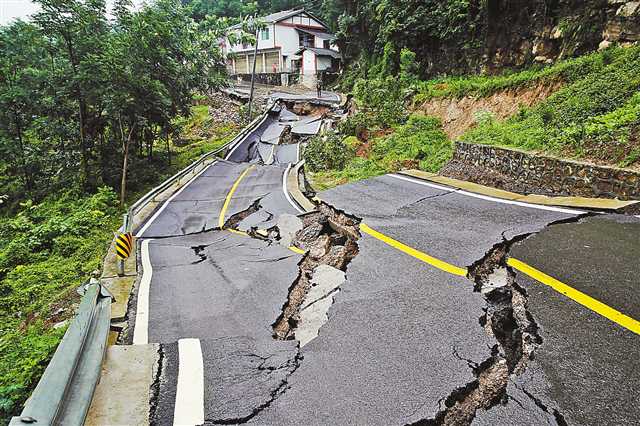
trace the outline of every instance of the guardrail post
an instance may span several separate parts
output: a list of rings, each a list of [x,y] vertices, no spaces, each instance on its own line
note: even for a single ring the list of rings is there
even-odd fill
[[[125,261],[121,259],[116,259],[117,265],[117,275],[120,276],[124,276],[125,274]],[[124,213],[123,216],[123,229],[125,233],[130,231],[130,228],[129,217],[128,213]]]

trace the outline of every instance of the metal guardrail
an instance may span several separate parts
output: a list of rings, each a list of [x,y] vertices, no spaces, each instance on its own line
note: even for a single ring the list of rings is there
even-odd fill
[[[220,153],[225,152],[243,139],[271,110],[276,103],[273,103],[267,107],[265,112],[257,117],[248,125],[234,138],[219,148],[203,155],[197,160],[187,167],[169,178],[159,185],[148,192],[132,205],[129,208],[123,219],[123,225],[120,229],[121,232],[131,232],[132,219],[139,211],[155,199],[155,197],[169,188],[176,182],[195,170],[207,161],[217,157]]]
[[[13,417],[10,422],[10,426],[22,426],[26,424],[51,425],[83,425],[99,377],[101,366],[105,352],[110,324],[112,295],[93,278],[84,288],[84,292],[77,315],[70,325],[38,384],[26,403],[20,416]]]
[[[105,354],[111,319],[111,303],[114,297],[94,278],[83,288],[84,293],[76,316],[63,337],[45,371],[19,416],[14,416],[8,426],[22,426],[27,424],[50,425],[82,425],[87,415],[100,374],[102,362]],[[206,154],[150,191],[128,208],[120,232],[130,232],[131,220],[139,210],[149,204],[156,196],[169,188],[177,181],[242,140],[273,108],[274,104],[268,106],[266,112],[255,119],[234,138],[223,146]]]

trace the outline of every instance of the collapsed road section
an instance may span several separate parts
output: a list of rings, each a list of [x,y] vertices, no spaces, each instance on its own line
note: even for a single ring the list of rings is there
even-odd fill
[[[286,390],[287,379],[298,367],[302,359],[298,342],[274,339],[271,325],[282,313],[282,307],[289,299],[289,288],[300,272],[300,265],[309,263],[299,254],[307,248],[294,249],[282,241],[287,220],[297,220],[298,209],[285,192],[287,166],[299,158],[301,145],[327,124],[327,118],[315,111],[312,103],[303,108],[281,104],[275,105],[229,149],[226,159],[219,159],[198,172],[154,211],[135,233],[140,238],[139,267],[142,275],[132,290],[126,326],[118,342],[157,346],[158,357],[153,380],[150,419],[154,424],[229,424],[247,421],[269,406],[278,395]],[[339,224],[335,215],[327,214],[327,228],[320,231],[335,246],[343,246],[345,252],[353,250],[351,243],[329,226]],[[275,234],[279,243],[252,236],[266,230]],[[318,255],[318,265],[325,261],[343,269],[347,261],[331,262]],[[323,283],[322,274],[315,274],[312,282]],[[347,258],[348,254],[336,254],[335,248],[330,255]],[[303,247],[305,242],[301,240],[294,243]],[[314,300],[313,307],[321,306],[320,302]]]
[[[298,339],[303,347],[316,336],[320,327],[327,319],[326,314],[341,286],[345,281],[344,273],[349,263],[358,253],[357,241],[360,236],[357,225],[359,220],[336,210],[324,203],[319,205],[318,211],[304,215],[300,222],[301,227],[294,236],[292,243],[306,252],[299,266],[299,275],[290,288],[288,298],[280,315],[273,325],[274,337],[281,339]]]
[[[327,116],[328,108],[309,104],[305,109],[296,108],[294,104],[289,104],[298,114],[289,109],[285,102],[278,102],[269,108],[260,123],[230,150],[226,157],[227,160],[238,162],[247,162],[263,164],[288,164],[300,162],[302,145],[312,136],[319,134],[323,126],[330,126]]]
[[[197,176],[171,200],[158,209],[143,235],[142,253],[143,278],[137,284],[129,315],[129,336],[142,326],[147,327],[147,342],[158,344],[159,359],[153,380],[150,419],[152,424],[352,424],[383,425],[556,424],[598,423],[596,414],[585,406],[588,402],[557,397],[568,378],[571,360],[581,360],[581,368],[603,379],[604,387],[622,383],[627,393],[633,386],[622,375],[636,376],[608,351],[611,374],[591,371],[586,356],[574,355],[568,341],[588,355],[597,344],[580,339],[544,305],[539,287],[509,265],[513,256],[534,263],[549,249],[537,239],[597,219],[570,209],[498,200],[423,182],[407,176],[387,175],[321,192],[314,211],[302,214],[287,192],[288,162],[294,160],[290,146],[304,145],[309,127],[322,129],[324,119],[304,114],[304,108],[282,104],[270,110],[229,152],[228,156]],[[637,336],[619,330],[602,339],[618,351],[637,355]],[[630,236],[638,233],[635,223],[592,224],[595,236],[623,227]],[[582,314],[552,298],[554,306],[578,322]],[[561,241],[579,241],[584,248],[594,244],[567,231]],[[621,390],[609,389],[620,401],[611,402],[623,413]],[[139,303],[146,282],[149,303]],[[551,257],[563,260],[570,248]],[[634,254],[632,241],[625,250]],[[617,356],[628,363],[631,357]]]
[[[358,240],[358,254],[347,266],[345,283],[333,298],[327,321],[316,338],[300,349],[305,359],[289,380],[290,389],[250,422],[256,424],[326,424],[330,423],[385,424],[468,424],[477,421],[511,396],[518,399],[523,394],[529,422],[556,424],[552,407],[542,410],[522,392],[506,390],[510,378],[524,370],[525,351],[530,354],[538,341],[535,323],[527,313],[526,301],[511,276],[496,266],[503,263],[494,246],[503,244],[503,238],[540,230],[550,222],[575,217],[567,210],[541,210],[468,199],[451,191],[439,190],[389,177],[382,177],[363,182],[347,185],[319,194],[325,203],[346,211],[347,217],[361,217],[373,228],[424,251],[439,249],[447,262],[470,266],[474,280],[450,274],[419,261],[366,232]],[[448,216],[448,211],[467,211],[454,219]],[[474,229],[479,217],[490,218]],[[492,295],[488,289],[492,286],[502,289]],[[508,423],[508,416],[497,422]]]

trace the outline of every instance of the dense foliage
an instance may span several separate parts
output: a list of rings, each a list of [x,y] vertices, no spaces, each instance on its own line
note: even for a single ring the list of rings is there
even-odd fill
[[[520,68],[531,64],[537,54],[533,44],[553,28],[560,30],[560,37],[548,42],[544,47],[557,56],[565,58],[579,55],[597,47],[606,24],[608,5],[606,0],[559,0],[553,1],[535,0],[347,0],[337,0],[323,16],[325,20],[337,22],[337,42],[350,65],[348,73],[355,77],[369,77],[370,72],[379,70],[380,64],[393,72],[398,70],[401,61],[400,52],[404,47],[416,53],[418,60],[417,71],[421,78],[430,78],[436,75],[502,71],[505,67]]]
[[[66,328],[53,326],[69,316],[72,304],[79,300],[74,288],[87,278],[92,270],[98,269],[112,236],[111,230],[117,227],[118,214],[116,194],[108,188],[101,188],[95,195],[86,197],[72,191],[52,197],[37,205],[29,201],[23,203],[21,212],[13,218],[0,219],[0,364],[0,419],[15,411],[18,403],[25,399],[29,391],[45,367],[48,359]]]
[[[640,158],[640,97],[637,93],[640,89],[640,46],[626,48],[615,48],[581,58],[573,76],[560,90],[533,108],[522,109],[518,114],[503,122],[498,122],[489,118],[464,135],[462,139],[471,142],[522,147],[526,149],[542,150],[571,157],[585,158],[626,166],[636,163]]]
[[[0,194],[12,208],[25,199],[40,200],[46,194],[65,188],[77,188],[88,194],[101,185],[121,188],[123,198],[126,181],[122,171],[129,168],[137,183],[141,183],[136,172],[144,168],[144,162],[153,162],[157,144],[163,147],[174,129],[172,122],[177,116],[188,114],[194,91],[207,91],[219,85],[224,72],[224,62],[217,41],[223,28],[218,20],[210,18],[198,24],[193,21],[186,10],[173,0],[157,0],[135,12],[130,12],[130,0],[115,0],[114,19],[107,18],[104,0],[36,0],[43,9],[33,17],[33,23],[18,22],[0,29],[0,177]]]
[[[369,140],[365,143],[353,136],[348,137],[339,144],[341,151],[331,154],[335,157],[340,157],[340,161],[323,162],[317,159],[315,148],[311,152],[305,151],[304,156],[310,167],[314,183],[321,189],[350,181],[363,179],[405,168],[417,168],[427,171],[437,172],[451,157],[452,151],[451,142],[443,131],[439,119],[418,114],[411,114],[404,124],[396,124],[377,135],[371,135]]]
[[[104,0],[36,0],[42,8],[30,22],[16,22],[0,29],[0,424],[17,412],[39,378],[60,339],[79,299],[75,290],[100,264],[121,218],[123,204],[193,160],[227,141],[236,127],[211,119],[207,96],[198,96],[199,105],[193,106],[195,94],[212,92],[224,79],[224,61],[217,42],[227,22],[211,16],[196,23],[178,0],[155,0],[135,11],[128,0],[116,0],[111,15],[107,14]],[[127,170],[132,184],[126,190]]]
[[[306,166],[313,172],[320,171],[325,171],[335,169],[343,169],[349,158],[352,154],[347,146],[343,141],[339,134],[332,132],[325,135],[319,135],[312,138],[307,145],[304,152],[304,157],[306,162]]]
[[[9,415],[17,412],[44,369],[65,330],[64,322],[73,314],[73,306],[80,300],[74,289],[85,281],[91,272],[99,268],[115,229],[119,226],[121,217],[116,195],[110,188],[102,187],[93,195],[83,195],[79,190],[65,191],[50,195],[37,204],[29,200],[20,204],[18,213],[12,217],[0,218],[0,336],[0,423]],[[193,106],[191,117],[177,119],[174,125],[182,129],[172,149],[172,166],[153,172],[145,179],[152,185],[166,178],[204,154],[220,146],[231,139],[238,128],[232,123],[222,123],[212,118],[209,105]],[[139,191],[149,190],[148,186]]]
[[[534,86],[543,83],[557,82],[572,83],[583,78],[590,73],[599,72],[604,64],[611,60],[613,50],[608,50],[602,53],[589,54],[580,57],[559,62],[550,66],[539,65],[520,71],[512,71],[508,70],[498,75],[489,75],[481,74],[445,77],[416,83],[415,88],[417,95],[413,98],[416,104],[435,98],[461,98],[465,96],[486,97],[500,91],[517,88]]]

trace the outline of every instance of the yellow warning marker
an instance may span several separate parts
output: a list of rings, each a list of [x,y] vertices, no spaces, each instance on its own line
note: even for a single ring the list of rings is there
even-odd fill
[[[121,233],[117,235],[115,247],[116,253],[118,260],[124,261],[125,259],[129,257],[133,250],[133,237],[131,233]]]
[[[535,280],[550,287],[556,291],[568,297],[581,305],[627,329],[635,333],[640,335],[640,322],[630,317],[578,290],[558,280],[515,258],[509,258],[507,264],[517,270],[529,276]]]

